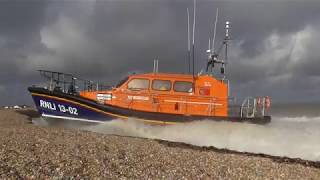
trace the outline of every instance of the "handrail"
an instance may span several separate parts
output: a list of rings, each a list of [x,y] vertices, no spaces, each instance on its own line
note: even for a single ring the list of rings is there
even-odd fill
[[[105,88],[105,85],[97,83],[93,81],[88,80],[76,77],[74,75],[67,73],[53,71],[45,70],[38,70],[40,73],[40,75],[49,81],[49,90],[53,91],[56,90],[61,91],[65,93],[69,93],[71,94],[78,93],[77,90],[80,89],[79,91],[89,91],[106,89],[110,89],[110,85]]]
[[[240,112],[240,116],[246,118],[253,118],[257,117],[262,116],[262,117],[266,115],[266,97],[263,97],[261,103],[261,98],[259,97],[253,98],[255,97],[249,97],[245,98],[241,105]]]

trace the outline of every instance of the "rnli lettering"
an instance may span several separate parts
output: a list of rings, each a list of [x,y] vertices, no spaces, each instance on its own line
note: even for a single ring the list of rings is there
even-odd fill
[[[55,104],[50,102],[45,102],[47,101],[40,100],[40,107],[41,107],[52,110],[56,111],[57,110]]]
[[[65,113],[67,113],[73,115],[78,115],[78,109],[70,106],[61,105],[61,104],[56,105],[55,103],[49,102],[42,100],[40,100],[40,107],[43,108],[48,109],[54,111],[59,111]]]

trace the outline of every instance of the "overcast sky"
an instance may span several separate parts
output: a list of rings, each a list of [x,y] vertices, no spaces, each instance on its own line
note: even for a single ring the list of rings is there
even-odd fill
[[[42,81],[36,70],[43,69],[73,73],[84,78],[113,83],[131,71],[145,72],[152,71],[153,58],[159,58],[159,64],[160,71],[169,72],[184,72],[186,68],[187,32],[187,24],[186,7],[192,12],[192,0],[53,0],[0,0],[0,105],[11,104],[32,104],[31,98],[27,91],[27,87]],[[197,0],[196,32],[196,70],[199,71],[205,64],[208,39],[212,34],[213,24],[216,8],[219,8],[218,36],[219,41],[224,35],[224,21],[229,20],[232,26],[229,65],[227,70],[228,76],[232,83],[232,95],[242,97],[250,95],[270,95],[274,102],[320,101],[320,1],[314,0],[279,0],[275,1],[259,0],[225,0],[221,1],[207,0]]]

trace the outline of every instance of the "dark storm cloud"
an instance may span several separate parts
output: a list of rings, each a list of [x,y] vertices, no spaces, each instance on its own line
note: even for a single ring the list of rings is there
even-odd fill
[[[16,1],[0,1],[0,83],[3,85],[7,83],[14,83],[12,77],[16,77],[24,58],[25,62],[29,51],[41,49],[41,44],[39,44],[40,38],[39,33],[42,26],[44,22],[44,19],[46,4],[44,1],[31,1],[28,3],[23,3]]]
[[[26,92],[26,87],[33,82],[41,82],[34,70],[41,69],[46,69],[69,72],[91,79],[114,82],[129,71],[147,71],[152,69],[152,62],[154,58],[160,58],[160,70],[170,72],[185,72],[186,46],[186,10],[188,6],[192,12],[192,1],[137,0],[129,1],[88,0],[44,1],[30,0],[28,1],[6,1],[0,2],[0,88],[2,104],[30,101]],[[199,0],[197,6],[196,43],[197,71],[205,64],[206,58],[205,52],[212,27],[216,8],[220,7],[220,14],[218,26],[218,36],[223,37],[224,22],[229,19],[232,24],[232,41],[230,49],[230,78],[234,84],[232,88],[233,94],[242,96],[249,95],[269,94],[280,101],[290,101],[296,96],[301,96],[300,100],[309,100],[320,89],[319,80],[320,54],[317,49],[320,38],[319,32],[320,3],[315,1],[290,1],[286,0],[278,1],[249,0],[233,1],[203,1]],[[14,96],[23,98],[13,98]]]

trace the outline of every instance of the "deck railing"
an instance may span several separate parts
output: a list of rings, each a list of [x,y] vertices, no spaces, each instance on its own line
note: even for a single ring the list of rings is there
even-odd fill
[[[49,89],[51,91],[59,91],[65,93],[72,94],[76,94],[80,92],[81,91],[99,91],[103,90],[110,89],[111,86],[110,86],[92,81],[76,77],[74,75],[66,73],[58,72],[43,70],[39,70],[41,76],[47,79],[47,85],[45,88]]]

